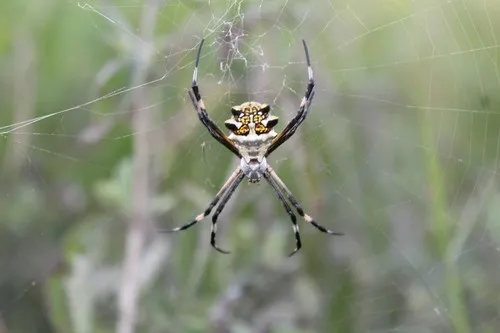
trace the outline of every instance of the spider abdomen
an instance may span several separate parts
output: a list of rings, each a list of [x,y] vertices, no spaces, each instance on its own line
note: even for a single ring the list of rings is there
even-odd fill
[[[270,115],[270,106],[267,104],[263,104],[256,102],[245,102],[238,106],[233,106],[231,110],[232,118],[225,121],[225,126],[232,132],[227,138],[233,142],[242,157],[249,163],[251,159],[262,160],[273,140],[278,134],[272,129],[278,122],[278,117]]]
[[[269,131],[271,132],[262,135],[258,135],[254,133],[252,133],[246,136],[243,136],[232,134],[228,137],[235,145],[243,158],[248,162],[253,159],[258,159],[256,160],[261,161],[264,156],[274,137],[277,135],[275,131]]]

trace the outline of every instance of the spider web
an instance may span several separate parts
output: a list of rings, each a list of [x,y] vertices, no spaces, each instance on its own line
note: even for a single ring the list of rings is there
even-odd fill
[[[5,54],[2,58],[2,112],[0,126],[2,154],[0,332],[134,332],[263,332],[494,332],[500,325],[498,294],[500,248],[498,171],[500,140],[499,2],[493,0],[399,1],[317,0],[313,5],[297,1],[90,1],[31,1],[23,8],[3,4]],[[293,137],[268,159],[308,213],[328,228],[347,234],[333,239],[300,222],[304,248],[290,260],[286,255],[294,246],[290,220],[269,186],[242,184],[221,215],[218,236],[221,246],[233,251],[229,256],[218,255],[209,245],[210,219],[180,234],[157,234],[154,228],[179,226],[201,212],[239,162],[212,138],[198,120],[187,96],[197,45],[205,37],[199,72],[199,85],[210,115],[220,126],[229,116],[229,107],[250,99],[269,104],[280,119],[279,130],[295,115],[308,79],[300,39],[308,42],[317,88],[309,116]]]

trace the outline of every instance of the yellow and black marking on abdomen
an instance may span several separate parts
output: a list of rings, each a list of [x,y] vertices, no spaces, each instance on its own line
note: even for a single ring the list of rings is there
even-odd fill
[[[231,110],[233,117],[225,122],[226,127],[236,135],[247,136],[253,131],[258,135],[269,133],[278,122],[278,118],[269,114],[270,112],[270,106],[266,104],[262,104],[257,102],[245,102],[238,106],[234,106]]]
[[[243,135],[245,136],[249,134],[250,130],[248,124],[242,124],[238,129],[234,130],[233,131],[234,134],[239,135]],[[227,124],[226,125],[227,127]]]

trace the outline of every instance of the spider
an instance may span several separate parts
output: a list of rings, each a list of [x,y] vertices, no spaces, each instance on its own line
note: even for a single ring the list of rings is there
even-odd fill
[[[289,256],[295,254],[302,246],[297,219],[289,204],[291,204],[302,218],[322,232],[333,235],[343,235],[343,233],[331,231],[320,225],[311,216],[306,213],[291,192],[267,162],[267,157],[276,149],[291,137],[306,117],[314,96],[314,83],[313,74],[306,42],[302,40],[306,59],[308,74],[308,84],[296,115],[279,134],[272,129],[278,122],[278,117],[270,115],[270,105],[252,101],[231,107],[232,118],[225,121],[225,125],[231,132],[227,137],[208,115],[198,87],[197,79],[200,56],[204,40],[202,39],[198,48],[189,96],[200,120],[214,138],[228,149],[240,159],[240,164],[224,184],[204,211],[198,215],[190,223],[168,230],[160,230],[160,232],[175,232],[185,230],[200,222],[211,213],[215,206],[219,204],[212,217],[211,234],[211,245],[218,251],[226,254],[230,252],[218,247],[216,243],[217,219],[234,192],[243,179],[247,177],[250,183],[258,183],[262,177],[271,185],[289,216],[292,222],[296,246]]]

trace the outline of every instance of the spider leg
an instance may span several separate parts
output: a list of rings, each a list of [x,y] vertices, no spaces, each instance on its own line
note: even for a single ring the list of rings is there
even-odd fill
[[[201,96],[197,81],[198,67],[202,48],[204,41],[203,38],[199,46],[196,59],[195,66],[193,73],[191,89],[188,92],[189,96],[201,122],[206,127],[209,132],[216,140],[227,148],[231,151],[236,155],[241,158],[241,154],[239,152],[237,148],[211,119],[206,111],[204,103]]]
[[[240,177],[244,175],[241,169],[238,167],[231,175],[226,182],[221,188],[207,208],[206,208],[204,212],[198,215],[190,222],[184,225],[171,229],[159,229],[158,232],[163,233],[170,233],[185,230],[191,227],[202,220],[211,213],[212,210],[217,204],[221,198],[228,190],[238,179]]]
[[[301,206],[284,183],[279,177],[274,170],[270,166],[266,169],[270,176],[282,191],[284,192],[291,203],[296,209],[300,216],[304,218],[305,221],[311,224],[316,228],[322,232],[333,235],[339,236],[344,235],[344,233],[332,231],[319,224],[315,221],[313,217],[304,212],[303,208]]]
[[[279,187],[275,182],[272,177],[268,172],[264,172],[263,176],[269,183],[272,186],[276,193],[283,206],[289,215],[293,225],[293,229],[295,237],[296,242],[296,246],[294,250],[289,254],[289,258],[296,253],[301,247],[301,240],[299,230],[299,228],[296,217],[288,203],[286,201],[285,197],[281,191]]]
[[[211,238],[210,244],[218,251],[225,254],[231,253],[229,251],[219,248],[216,244],[217,220],[219,215],[222,211],[234,192],[245,176],[242,171],[234,180],[229,186],[227,190],[224,194],[220,202],[220,203],[212,217]]]
[[[296,115],[278,135],[274,138],[265,155],[266,157],[282,144],[288,140],[294,134],[297,129],[307,116],[309,110],[315,93],[314,90],[315,83],[314,81],[313,72],[310,61],[309,52],[305,41],[302,40],[303,45],[305,54],[308,73],[308,84],[306,88],[305,94],[300,104],[299,109]]]

